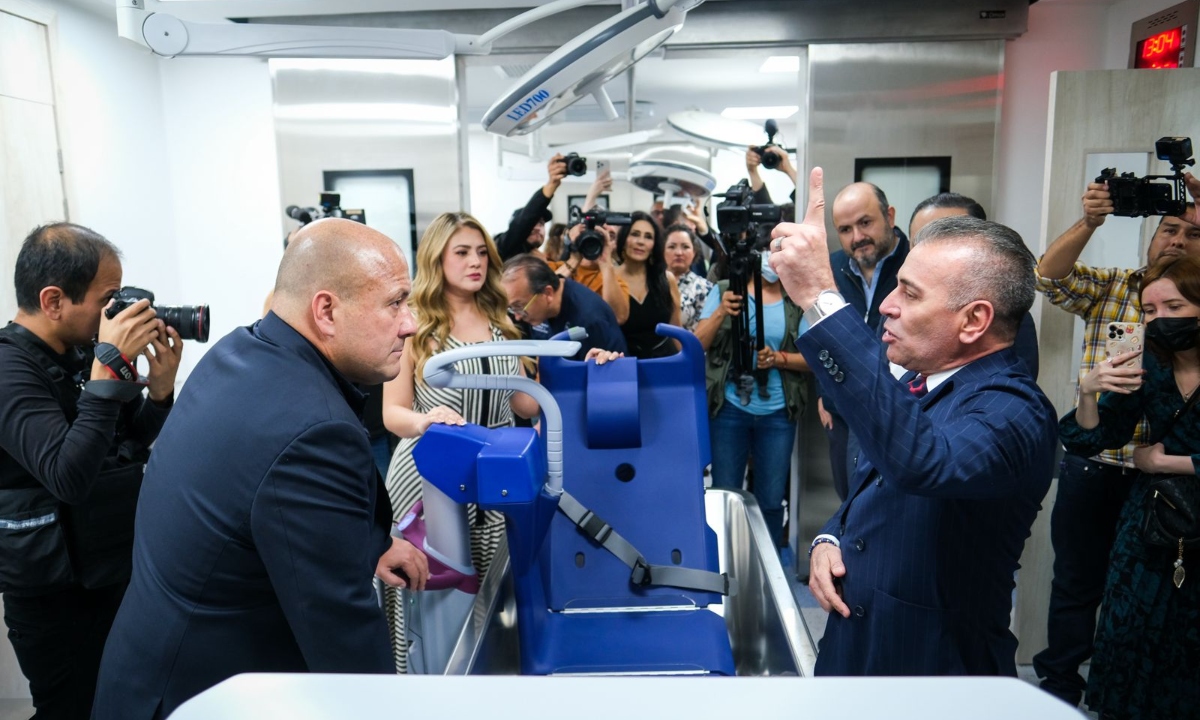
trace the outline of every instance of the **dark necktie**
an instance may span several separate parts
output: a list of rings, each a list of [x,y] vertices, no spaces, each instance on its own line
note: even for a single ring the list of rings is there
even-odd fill
[[[918,374],[908,382],[908,388],[911,394],[918,398],[924,397],[928,391],[927,386],[927,378],[922,374]]]

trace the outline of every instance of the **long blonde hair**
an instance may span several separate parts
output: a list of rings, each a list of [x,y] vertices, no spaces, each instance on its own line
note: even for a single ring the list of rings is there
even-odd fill
[[[411,346],[417,381],[423,382],[423,367],[428,358],[445,345],[451,331],[451,317],[445,293],[445,280],[442,262],[444,252],[452,236],[464,227],[476,230],[483,236],[488,256],[488,262],[484,284],[474,297],[476,306],[493,326],[497,327],[506,339],[518,339],[520,334],[507,315],[507,297],[501,282],[502,266],[498,251],[490,235],[478,220],[465,212],[442,213],[427,227],[418,246],[411,304],[417,318],[417,330]]]

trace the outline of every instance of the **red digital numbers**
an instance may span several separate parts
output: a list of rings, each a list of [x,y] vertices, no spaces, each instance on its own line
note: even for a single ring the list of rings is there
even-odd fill
[[[1163,32],[1139,42],[1135,67],[1152,69],[1173,68],[1179,67],[1179,59],[1182,36],[1182,28],[1178,27]]]

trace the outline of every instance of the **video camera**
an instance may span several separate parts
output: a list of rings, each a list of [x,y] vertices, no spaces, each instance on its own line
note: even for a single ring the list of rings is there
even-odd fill
[[[767,152],[768,148],[781,146],[774,142],[774,138],[778,131],[778,127],[777,122],[773,119],[768,119],[764,124],[764,129],[768,136],[768,140],[766,144],[752,148],[755,153],[760,157],[762,166],[768,169],[777,169],[781,162],[781,158],[776,154]]]
[[[575,152],[571,152],[564,157],[563,161],[566,166],[566,173],[570,176],[584,176],[587,172],[587,159]]]
[[[1191,140],[1187,137],[1162,137],[1155,144],[1157,158],[1170,163],[1174,175],[1148,175],[1140,178],[1131,172],[1118,175],[1115,168],[1104,168],[1095,181],[1106,184],[1113,202],[1113,215],[1129,217],[1144,217],[1154,215],[1180,215],[1187,211],[1188,201],[1182,169],[1194,165]],[[1155,180],[1165,180],[1168,182],[1152,182]]]
[[[770,232],[781,219],[781,207],[771,204],[755,204],[748,180],[744,179],[724,193],[713,195],[725,199],[717,206],[716,217],[720,231],[719,240],[728,260],[729,290],[743,298],[738,316],[733,319],[733,355],[731,371],[741,405],[749,405],[753,389],[757,384],[760,397],[767,398],[767,371],[754,368],[754,356],[765,347],[764,319],[762,311],[755,314],[755,334],[750,333],[748,290],[753,286],[755,298],[762,298],[761,251],[770,241]]]
[[[105,310],[106,317],[111,320],[119,313],[140,300],[144,299],[149,300],[158,318],[163,320],[166,325],[175,329],[183,340],[195,340],[202,343],[208,342],[210,324],[209,305],[186,306],[154,306],[155,297],[153,293],[141,288],[126,286],[117,291],[113,296],[111,305]]]
[[[341,198],[340,193],[322,192],[320,196],[319,207],[301,207],[293,205],[286,207],[285,212],[289,217],[298,221],[301,227],[320,219],[328,217],[344,218],[365,224],[365,209],[343,209],[340,205]]]
[[[607,237],[595,228],[602,225],[623,226],[632,225],[632,216],[626,213],[613,213],[597,206],[585,212],[577,206],[571,206],[569,216],[571,225],[584,224],[585,228],[573,241],[564,236],[564,246],[561,260],[566,261],[572,253],[577,252],[585,259],[594,260],[600,257],[603,253]]]
[[[747,179],[743,179],[739,184],[730,187],[727,192],[713,195],[725,199],[717,207],[716,214],[717,222],[726,252],[731,258],[736,254],[765,247],[769,239],[769,232],[781,219],[781,208],[773,204],[753,204],[754,194]],[[733,240],[734,247],[729,246],[725,239]]]

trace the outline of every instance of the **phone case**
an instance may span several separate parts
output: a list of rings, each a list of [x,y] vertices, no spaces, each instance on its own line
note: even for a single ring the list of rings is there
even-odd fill
[[[1144,350],[1144,334],[1145,326],[1141,323],[1127,323],[1109,322],[1107,326],[1107,335],[1105,339],[1105,353],[1106,359],[1110,359],[1118,355],[1135,350]],[[1140,355],[1122,364],[1123,366],[1140,368],[1142,364],[1142,356]]]

